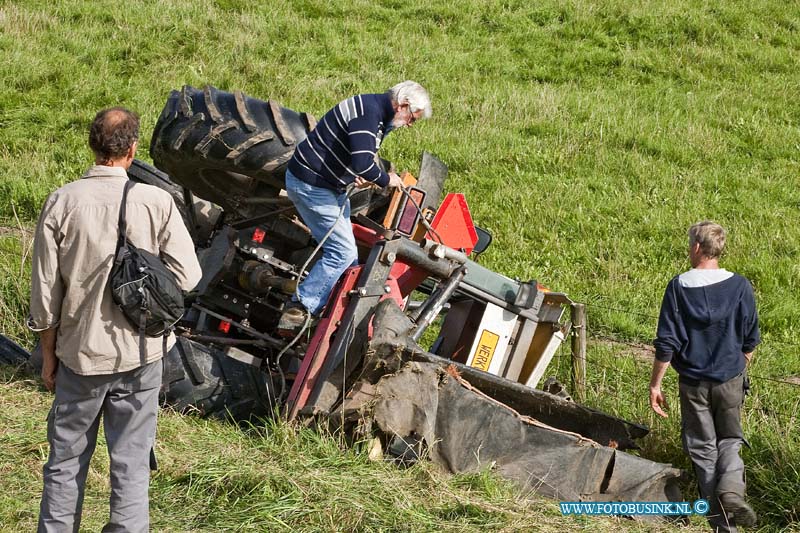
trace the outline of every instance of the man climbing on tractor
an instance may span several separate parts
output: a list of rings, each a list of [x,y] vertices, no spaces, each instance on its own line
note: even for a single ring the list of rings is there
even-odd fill
[[[288,166],[285,179],[287,193],[315,240],[322,245],[322,255],[299,285],[293,298],[280,318],[278,330],[282,335],[295,335],[309,319],[322,311],[334,285],[344,271],[357,260],[357,250],[350,220],[349,190],[354,186],[402,187],[402,181],[396,173],[383,171],[376,160],[376,153],[386,135],[394,129],[411,126],[421,118],[429,118],[432,113],[429,95],[421,85],[412,81],[403,81],[382,94],[360,94],[342,101],[324,115],[315,128],[298,146]]]

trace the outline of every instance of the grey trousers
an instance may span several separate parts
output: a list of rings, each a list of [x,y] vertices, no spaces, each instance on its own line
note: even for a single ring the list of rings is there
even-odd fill
[[[78,376],[63,365],[59,366],[56,377],[55,399],[48,418],[49,458],[43,469],[44,483],[38,527],[38,532],[78,532],[85,486],[90,460],[95,448],[100,421],[102,417],[110,462],[110,517],[103,532],[146,532],[149,528],[149,505],[148,494],[150,470],[154,465],[153,447],[155,438],[159,391],[162,373],[162,361],[158,361],[118,375]]]
[[[738,531],[721,509],[718,498],[720,494],[730,492],[745,496],[744,464],[739,454],[744,438],[741,423],[741,409],[744,399],[744,376],[741,374],[724,383],[702,381],[696,382],[681,378],[679,386],[680,394],[683,447],[693,463],[701,498],[707,499],[711,508],[707,516],[712,528],[720,532],[733,532]]]

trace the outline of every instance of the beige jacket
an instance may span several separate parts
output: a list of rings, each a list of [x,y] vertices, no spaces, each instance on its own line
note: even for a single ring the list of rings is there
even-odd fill
[[[114,304],[107,284],[117,240],[119,208],[127,174],[123,168],[96,165],[90,168],[82,179],[63,186],[48,197],[41,212],[34,241],[29,326],[34,332],[57,327],[56,354],[61,363],[79,375],[94,375],[124,372],[141,366],[138,331],[129,324],[120,309]],[[201,278],[201,271],[190,235],[171,196],[157,187],[138,183],[129,192],[127,203],[127,235],[134,245],[160,256],[184,290],[191,290]],[[163,354],[162,337],[146,337],[146,363],[158,360]],[[169,336],[168,348],[174,343],[174,336]]]

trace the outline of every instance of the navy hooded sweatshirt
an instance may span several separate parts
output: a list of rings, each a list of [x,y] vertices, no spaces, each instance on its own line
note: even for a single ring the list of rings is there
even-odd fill
[[[694,380],[725,382],[741,373],[745,366],[744,353],[751,353],[760,341],[757,311],[752,287],[749,281],[740,275],[735,274],[724,281],[698,287],[682,287],[678,275],[670,281],[665,291],[658,322],[657,337],[654,343],[656,350],[656,359],[663,362],[670,362],[680,376]]]

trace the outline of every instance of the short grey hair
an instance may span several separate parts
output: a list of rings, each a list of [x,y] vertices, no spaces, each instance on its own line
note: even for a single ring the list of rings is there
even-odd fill
[[[711,221],[706,220],[695,224],[690,227],[688,232],[689,240],[689,245],[693,248],[695,244],[699,244],[701,254],[710,259],[716,259],[721,256],[726,240],[726,231],[722,226]]]
[[[430,118],[432,115],[432,110],[430,98],[425,88],[418,83],[410,80],[406,80],[390,88],[388,92],[393,102],[399,105],[408,104],[412,112],[416,112],[422,110],[422,118]]]

